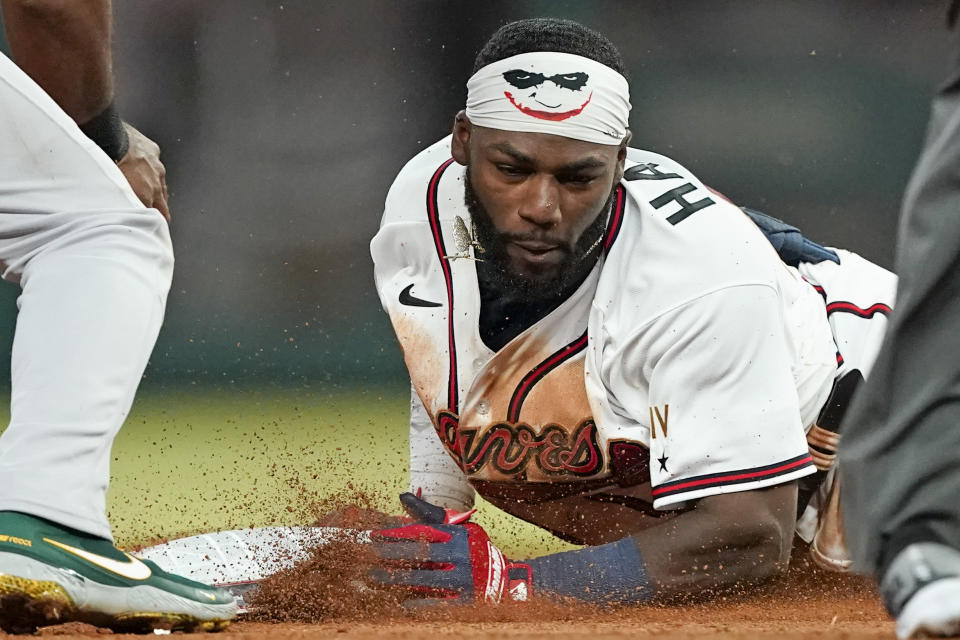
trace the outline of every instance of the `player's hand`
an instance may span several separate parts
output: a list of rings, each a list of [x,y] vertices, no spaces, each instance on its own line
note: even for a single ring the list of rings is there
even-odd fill
[[[129,137],[129,149],[117,164],[135,193],[145,206],[155,208],[169,221],[168,195],[165,177],[165,168],[160,159],[160,147],[128,123],[123,123]]]
[[[471,603],[476,601],[499,602],[505,597],[511,600],[527,600],[531,594],[532,572],[528,565],[510,563],[497,547],[493,545],[485,531],[477,524],[469,523],[463,525],[417,524],[371,532],[372,546],[381,564],[369,573],[369,579],[379,586],[404,592],[409,596],[408,605],[430,604],[439,601],[449,601],[457,603]]]

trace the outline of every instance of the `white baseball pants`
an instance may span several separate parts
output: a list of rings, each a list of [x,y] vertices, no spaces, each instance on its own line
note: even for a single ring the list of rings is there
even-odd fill
[[[125,419],[160,328],[172,275],[173,257],[167,224],[158,211],[142,206],[117,167],[31,79],[0,54],[0,276],[22,286],[12,357],[11,423],[0,438],[0,509],[30,513],[97,536],[111,537],[105,506],[112,441]]]

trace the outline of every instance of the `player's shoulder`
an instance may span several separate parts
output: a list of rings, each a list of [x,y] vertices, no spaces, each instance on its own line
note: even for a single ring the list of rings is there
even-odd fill
[[[408,221],[424,219],[422,204],[425,202],[427,191],[434,176],[451,161],[450,141],[452,137],[448,135],[418,153],[406,163],[397,175],[387,193],[383,223]]]
[[[650,150],[633,147],[627,147],[627,166],[636,165],[651,165],[651,164],[669,169],[673,171],[680,170],[685,173],[691,173],[681,163],[674,159],[665,155]]]
[[[662,183],[680,180],[693,181],[698,184],[702,184],[693,171],[677,160],[665,155],[650,150],[628,147],[623,182],[634,183],[638,187],[646,185],[655,187],[657,183]]]
[[[744,214],[737,206],[722,194],[701,181],[694,173],[679,162],[669,157],[652,151],[633,148],[628,148],[621,184],[627,192],[628,199],[646,215],[652,215],[654,221],[660,221],[664,230],[677,233],[694,241],[699,232],[711,237],[717,227],[731,226],[735,229],[743,222]]]
[[[622,225],[605,261],[600,287],[621,293],[616,296],[598,296],[596,303],[609,311],[614,307],[624,307],[631,318],[645,317],[649,319],[701,296],[727,288],[748,285],[776,286],[785,266],[760,230],[734,203],[705,185],[681,164],[666,156],[648,151],[630,148],[622,184],[626,193]]]
[[[630,147],[621,184],[626,192],[626,207],[623,219],[624,244],[632,244],[635,251],[640,245],[665,247],[665,251],[657,251],[652,254],[671,258],[670,262],[681,262],[697,272],[714,261],[720,267],[727,266],[735,271],[761,269],[768,264],[779,266],[782,262],[756,224],[733,202],[717,190],[712,189],[679,162],[662,154]],[[626,255],[629,261],[657,265],[659,261]]]

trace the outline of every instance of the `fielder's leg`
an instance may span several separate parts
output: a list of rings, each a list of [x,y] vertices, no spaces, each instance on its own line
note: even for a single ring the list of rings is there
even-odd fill
[[[0,267],[4,278],[20,282],[23,288],[13,349],[11,423],[0,439],[0,623],[25,626],[70,618],[118,626],[164,625],[217,628],[234,615],[235,605],[228,594],[163,572],[157,566],[137,560],[113,547],[105,512],[111,443],[126,416],[161,324],[174,261],[166,223],[157,211],[142,207],[117,168],[27,76],[0,54]]]
[[[166,225],[157,212],[142,207],[114,166],[35,85],[4,58],[0,60],[0,149],[0,258],[3,278],[21,283],[20,311],[13,345],[11,423],[0,441],[0,509],[31,513],[100,537],[111,537],[104,510],[110,445],[125,417],[161,324],[172,271],[172,250]]]

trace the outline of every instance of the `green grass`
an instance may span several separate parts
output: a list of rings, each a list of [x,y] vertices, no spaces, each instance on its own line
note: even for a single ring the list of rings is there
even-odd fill
[[[330,393],[311,391],[220,391],[198,390],[141,394],[114,445],[111,488],[107,506],[118,544],[132,546],[153,540],[206,531],[253,526],[309,523],[333,504],[335,498],[361,493],[369,497],[377,508],[393,513],[400,512],[397,496],[406,486],[408,396],[395,393],[384,395],[371,390]],[[546,533],[482,503],[475,520],[484,526],[508,556],[525,557],[570,547]]]

